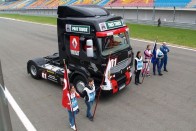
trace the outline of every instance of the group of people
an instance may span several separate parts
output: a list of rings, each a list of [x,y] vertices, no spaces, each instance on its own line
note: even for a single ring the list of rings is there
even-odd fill
[[[142,57],[141,51],[138,51],[135,58],[135,83],[136,85],[141,84],[140,79],[139,81],[140,74],[142,71],[142,76],[150,76],[150,64],[152,61],[153,65],[153,74],[156,75],[156,68],[157,66],[158,73],[161,77],[162,75],[161,70],[163,66],[164,70],[164,71],[168,72],[167,67],[166,69],[167,64],[167,60],[168,58],[167,53],[169,52],[169,48],[167,47],[165,42],[164,41],[162,45],[159,50],[156,45],[156,43],[152,52],[151,50],[151,46],[149,45],[147,45],[147,47],[145,51],[144,52],[144,57],[145,55],[144,61]],[[80,94],[77,93],[73,84],[70,84],[70,88],[68,88],[68,92],[62,97],[67,97],[62,99],[66,99],[65,103],[63,103],[63,106],[68,110],[70,126],[73,130],[76,130],[75,121],[75,115],[79,113],[79,108],[77,100],[77,98],[83,97],[85,101],[85,103],[87,107],[86,113],[86,117],[91,121],[93,121],[93,116],[91,112],[91,109],[93,104],[95,100],[96,91],[95,88],[94,81],[92,78],[88,78],[88,85],[86,85],[82,93]]]
[[[77,100],[77,98],[83,97],[85,101],[85,103],[87,107],[86,116],[90,121],[93,121],[93,116],[91,112],[91,109],[95,99],[96,92],[95,88],[94,81],[92,78],[88,78],[88,85],[86,85],[82,93],[80,94],[77,93],[73,84],[70,84],[70,89],[69,87],[67,94],[63,96],[65,97],[67,95],[69,99],[63,104],[66,109],[67,107],[69,117],[70,127],[74,130],[76,130],[75,119],[76,114],[80,113],[79,112],[79,108]],[[67,98],[62,98],[65,99]]]
[[[155,43],[153,51],[151,50],[151,46],[149,45],[147,45],[147,47],[145,51],[144,52],[144,57],[145,55],[144,61],[142,57],[141,51],[138,51],[135,58],[135,83],[136,85],[141,84],[140,79],[139,81],[140,74],[142,71],[142,76],[150,76],[150,64],[152,61],[153,67],[153,74],[156,75],[156,67],[158,71],[158,75],[162,76],[161,69],[164,68],[164,71],[168,72],[167,67],[168,55],[167,55],[170,50],[169,49],[166,45],[166,42],[163,42],[160,48],[161,49],[158,49],[156,43]]]

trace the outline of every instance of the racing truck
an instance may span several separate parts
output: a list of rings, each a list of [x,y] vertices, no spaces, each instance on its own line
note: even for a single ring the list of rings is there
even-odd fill
[[[83,90],[85,84],[86,85],[89,77],[94,78],[95,88],[101,88],[105,92],[115,93],[126,87],[131,81],[132,77],[131,69],[133,65],[133,53],[132,48],[130,42],[129,33],[129,29],[123,21],[122,17],[113,15],[109,11],[102,7],[95,5],[79,5],[77,6],[59,6],[57,12],[58,15],[57,20],[58,49],[58,53],[53,54],[45,57],[36,58],[32,59],[27,62],[27,71],[33,78],[38,79],[46,79],[52,81],[56,83],[63,84],[64,76],[64,65],[66,64],[68,72],[70,83],[73,83],[80,94]],[[110,66],[108,66],[109,60],[110,62]]]

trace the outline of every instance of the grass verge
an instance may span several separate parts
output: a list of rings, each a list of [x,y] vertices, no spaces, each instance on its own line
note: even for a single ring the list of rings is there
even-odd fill
[[[182,46],[193,47],[191,48],[196,48],[196,30],[181,29],[177,28],[163,27],[159,27],[147,25],[129,24],[128,25],[131,31],[131,37],[141,39],[150,40],[154,41],[156,38],[159,42],[163,42],[163,41],[174,44]]]

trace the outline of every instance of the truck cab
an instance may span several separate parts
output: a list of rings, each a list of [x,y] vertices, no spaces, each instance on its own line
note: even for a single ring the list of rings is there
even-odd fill
[[[69,71],[69,78],[70,82],[74,84],[78,92],[82,92],[84,87],[87,83],[88,77],[92,77],[94,80],[96,88],[99,88],[101,85],[101,89],[107,92],[115,93],[127,86],[131,81],[132,76],[131,72],[131,68],[133,64],[133,53],[132,48],[130,44],[129,32],[129,28],[124,24],[122,17],[110,14],[107,10],[99,6],[93,5],[85,5],[81,6],[59,6],[58,9],[57,27],[58,37],[58,46],[59,52],[52,55],[41,58],[37,58],[32,60],[29,60],[27,64],[27,70],[33,77],[37,79],[42,78],[50,80],[59,83],[63,84],[64,61]]]

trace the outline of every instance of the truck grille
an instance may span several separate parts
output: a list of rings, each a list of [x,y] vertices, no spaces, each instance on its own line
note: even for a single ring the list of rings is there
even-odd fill
[[[119,72],[123,69],[127,67],[131,62],[131,58],[128,58],[124,60],[118,63],[119,64],[115,66],[110,69],[110,72],[111,74]]]

